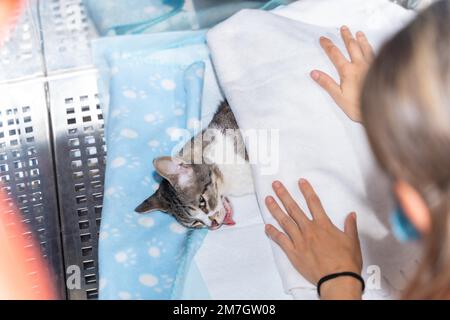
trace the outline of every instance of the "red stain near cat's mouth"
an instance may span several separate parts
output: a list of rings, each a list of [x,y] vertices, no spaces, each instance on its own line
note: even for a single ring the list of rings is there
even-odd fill
[[[233,210],[229,201],[227,197],[224,197],[223,200],[223,204],[226,211],[226,213],[225,217],[223,221],[223,224],[228,225],[235,225],[236,223],[233,219]]]

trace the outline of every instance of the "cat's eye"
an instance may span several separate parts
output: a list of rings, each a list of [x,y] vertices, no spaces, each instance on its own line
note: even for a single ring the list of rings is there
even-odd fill
[[[199,208],[203,210],[207,209],[206,208],[206,202],[203,196],[200,196],[199,201]]]

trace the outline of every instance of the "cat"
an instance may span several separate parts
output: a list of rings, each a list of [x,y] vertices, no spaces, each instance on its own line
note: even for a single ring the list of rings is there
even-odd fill
[[[253,183],[245,145],[234,115],[226,100],[220,103],[208,127],[195,136],[173,157],[167,156],[155,158],[153,164],[156,171],[162,178],[157,191],[136,207],[135,212],[144,213],[154,211],[163,211],[173,216],[179,223],[188,228],[207,228],[211,230],[217,229],[224,225],[234,225],[232,204],[227,196],[242,196],[254,192]],[[228,159],[232,158],[232,162],[223,160],[224,155]]]

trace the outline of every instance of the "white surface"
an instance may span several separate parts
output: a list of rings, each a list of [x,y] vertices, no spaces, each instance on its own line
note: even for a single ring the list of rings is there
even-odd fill
[[[411,18],[412,14],[386,0],[361,1],[357,0],[302,0],[284,8],[276,10],[277,14],[253,10],[244,10],[211,30],[208,35],[208,40],[219,81],[242,129],[279,129],[278,170],[271,175],[263,174],[259,163],[252,167],[259,201],[265,222],[276,223],[263,204],[265,195],[272,194],[271,182],[276,179],[283,181],[301,205],[306,207],[297,187],[297,178],[304,177],[309,179],[321,198],[325,208],[337,226],[342,227],[345,216],[351,211],[358,212],[358,223],[364,258],[363,276],[367,277],[372,265],[380,268],[379,281],[369,278],[366,298],[386,298],[395,296],[405,283],[405,276],[413,270],[417,252],[413,246],[400,246],[391,236],[387,219],[391,207],[390,196],[390,187],[385,179],[376,169],[367,144],[363,128],[359,125],[350,121],[323,90],[309,78],[309,72],[314,69],[323,70],[338,79],[334,68],[320,47],[318,39],[323,35],[328,36],[343,49],[338,27],[345,24],[356,30],[364,30],[370,41],[378,47],[381,41],[397,30]],[[273,244],[274,255],[286,290],[298,298],[314,298],[311,285],[299,275],[277,245]],[[247,142],[250,160],[258,145]]]
[[[273,256],[270,243],[264,232],[264,225],[255,195],[249,195],[244,197],[230,198],[235,213],[234,218],[237,225],[230,227],[225,226],[216,231],[210,232],[206,236],[202,245],[194,257],[194,267],[188,272],[184,294],[184,298],[192,299],[293,299],[285,293]],[[202,105],[202,117],[203,127],[207,126],[219,104],[223,99],[210,63],[206,63],[204,91]]]
[[[225,226],[216,231],[208,233],[201,248],[195,257],[195,262],[202,275],[208,289],[209,294],[212,299],[288,299],[293,297],[285,294],[273,256],[270,243],[264,231],[264,225],[254,194],[245,197],[231,198],[235,213],[236,226]]]

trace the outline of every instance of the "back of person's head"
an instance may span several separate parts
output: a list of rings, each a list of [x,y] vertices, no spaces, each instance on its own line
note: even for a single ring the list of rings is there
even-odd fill
[[[424,245],[423,259],[415,277],[405,294],[405,298],[439,299],[450,297],[450,1],[446,0],[437,2],[419,14],[417,18],[384,45],[368,73],[362,95],[362,116],[372,148],[382,168],[396,181],[404,181],[418,192],[431,213],[431,226],[429,232],[423,235]]]

